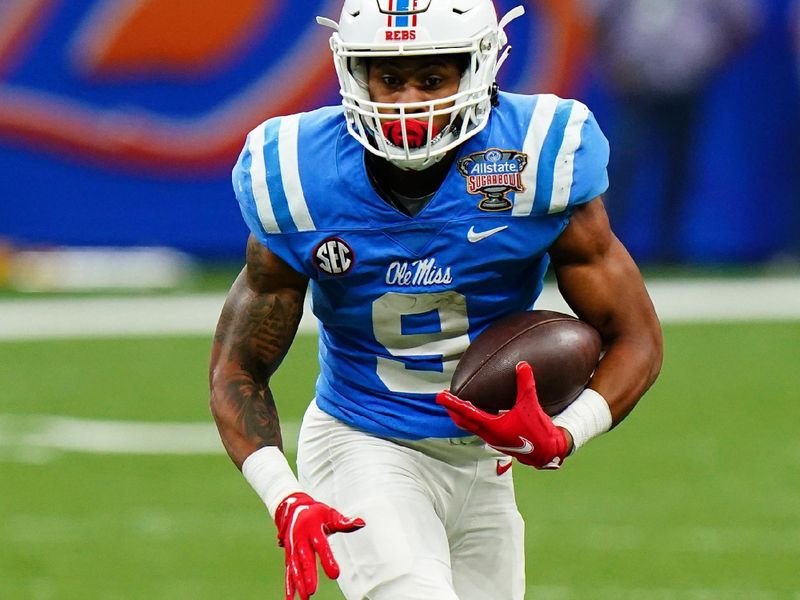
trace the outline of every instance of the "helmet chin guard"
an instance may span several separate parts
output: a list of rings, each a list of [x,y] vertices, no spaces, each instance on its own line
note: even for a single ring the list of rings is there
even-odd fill
[[[492,0],[346,0],[339,22],[318,16],[317,22],[335,29],[330,41],[349,132],[370,152],[405,170],[423,170],[437,163],[450,151],[481,131],[487,124],[492,106],[492,90],[497,73],[510,51],[504,31],[507,24],[524,13],[524,8],[520,6],[512,10],[499,23]],[[456,94],[430,101],[409,103],[382,103],[371,100],[368,86],[367,59],[379,57],[407,57],[445,54],[470,56]],[[441,116],[448,117],[448,124],[439,131],[434,123]]]

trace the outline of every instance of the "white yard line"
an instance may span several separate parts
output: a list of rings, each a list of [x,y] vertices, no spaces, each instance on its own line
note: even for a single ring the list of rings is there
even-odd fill
[[[206,294],[168,297],[0,300],[0,341],[40,339],[135,336],[194,335],[212,335],[224,300],[222,294]],[[800,319],[800,278],[759,278],[755,279],[719,279],[653,281],[648,287],[659,315],[664,322],[720,322],[742,320],[773,320]],[[566,305],[552,284],[546,288],[536,307],[568,312]],[[308,302],[300,331],[316,331],[316,324]]]
[[[0,340],[48,339],[132,336],[189,335],[212,335],[225,297],[218,294],[167,297],[87,298],[13,300],[0,301]]]
[[[16,462],[39,462],[61,452],[71,452],[99,454],[156,455],[219,455],[225,452],[214,424],[210,422],[153,422],[109,421],[56,416],[12,415],[0,415],[0,462],[4,457]],[[294,451],[299,430],[299,422],[286,421],[281,424],[286,450]]]

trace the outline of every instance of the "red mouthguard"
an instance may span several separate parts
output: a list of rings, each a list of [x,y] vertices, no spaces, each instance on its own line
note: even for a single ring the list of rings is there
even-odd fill
[[[406,119],[405,124],[409,148],[418,148],[427,143],[428,137],[428,121],[424,121],[416,119]],[[400,119],[382,123],[382,129],[385,136],[392,144],[399,147],[403,147],[403,129]],[[434,124],[432,127],[432,138],[436,138],[442,128]]]

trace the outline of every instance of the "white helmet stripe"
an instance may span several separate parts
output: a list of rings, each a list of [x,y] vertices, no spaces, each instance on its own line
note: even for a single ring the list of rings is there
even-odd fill
[[[249,137],[248,148],[251,157],[250,176],[252,191],[258,215],[264,229],[268,233],[280,233],[281,231],[275,216],[267,183],[267,175],[265,157],[265,133],[267,122],[260,125],[252,131]]]
[[[536,104],[523,147],[523,151],[528,157],[527,167],[522,175],[522,181],[525,188],[525,192],[517,193],[514,202],[513,216],[525,217],[531,215],[537,190],[539,161],[546,138],[553,122],[556,110],[560,100],[556,95],[547,94],[539,96]]]
[[[580,146],[583,127],[589,116],[589,110],[584,104],[574,101],[561,146],[556,159],[552,193],[549,208],[549,213],[561,212],[568,206],[574,179],[574,168],[575,154]]]
[[[316,227],[310,214],[300,178],[298,152],[299,126],[302,115],[298,114],[283,118],[280,125],[279,142],[280,170],[284,189],[291,217],[298,231],[314,231]]]

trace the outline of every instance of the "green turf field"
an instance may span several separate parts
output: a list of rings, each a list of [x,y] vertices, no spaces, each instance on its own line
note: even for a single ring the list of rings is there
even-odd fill
[[[662,377],[637,410],[618,430],[592,443],[557,473],[514,467],[520,506],[527,523],[529,600],[618,599],[629,600],[800,599],[800,438],[797,434],[800,392],[800,323],[666,326],[667,353]],[[42,451],[16,447],[13,432],[0,430],[0,599],[164,599],[281,598],[282,554],[275,546],[275,533],[258,500],[225,456],[141,456]],[[54,415],[98,419],[145,421],[208,421],[206,371],[209,340],[200,338],[0,343],[0,415]],[[297,421],[314,388],[316,340],[301,337],[274,382],[284,419]],[[335,585],[326,582],[316,599],[339,599]]]

